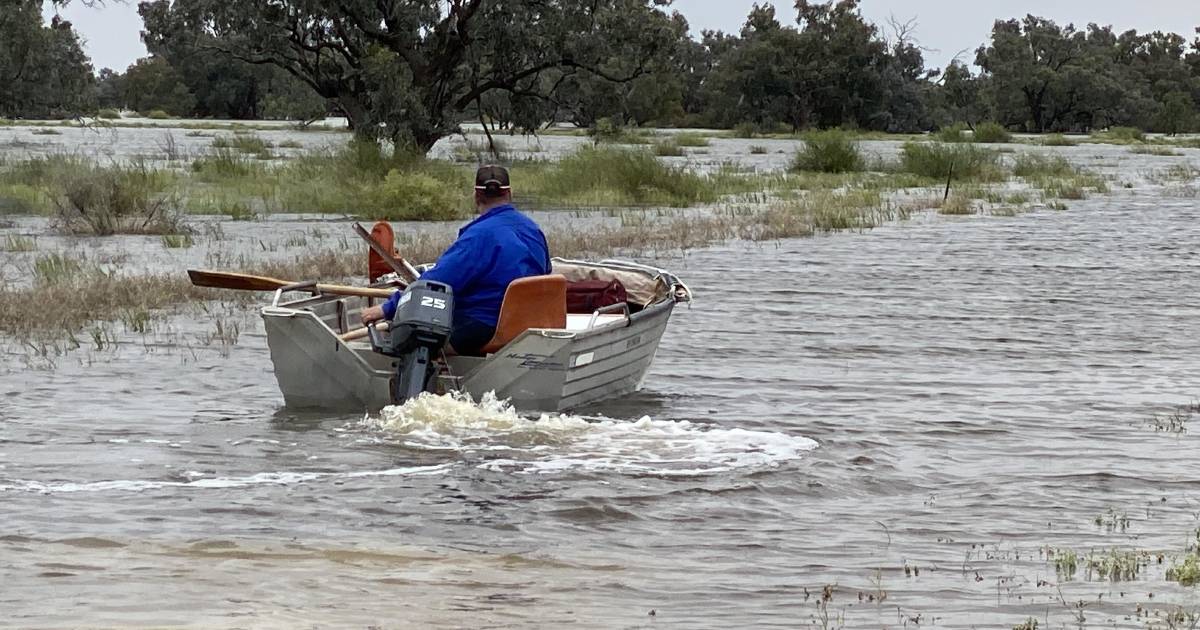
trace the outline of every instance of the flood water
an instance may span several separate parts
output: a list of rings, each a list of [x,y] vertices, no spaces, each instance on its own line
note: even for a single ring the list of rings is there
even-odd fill
[[[1200,398],[1200,203],[1195,195],[1147,183],[1144,172],[1200,156],[1116,159],[1122,148],[1075,148],[1104,158],[1136,186],[1071,204],[1068,211],[1038,210],[1012,217],[917,217],[863,233],[755,244],[735,243],[652,261],[676,272],[697,294],[696,304],[676,311],[643,393],[570,416],[522,418],[498,404],[431,399],[371,418],[300,413],[283,408],[254,306],[236,303],[179,315],[148,338],[127,334],[115,350],[80,349],[45,367],[7,353],[0,377],[0,627],[455,627],[728,628],[733,627],[1010,628],[1033,617],[1044,627],[1162,627],[1165,612],[1200,608],[1200,592],[1164,579],[1200,527],[1200,445],[1195,431],[1158,431],[1152,422]],[[1098,561],[1115,551],[1139,553],[1135,577],[1115,582],[1085,570],[1089,554]],[[237,318],[242,330],[236,344],[217,347],[197,341],[216,316]],[[1055,571],[1051,550],[1074,550],[1081,560],[1073,578]]]

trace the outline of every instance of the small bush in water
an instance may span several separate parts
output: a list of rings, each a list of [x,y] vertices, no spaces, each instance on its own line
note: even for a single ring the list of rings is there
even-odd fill
[[[58,253],[47,254],[36,259],[33,266],[35,283],[43,286],[56,284],[68,281],[73,277],[81,273],[81,266],[77,261]]]
[[[56,185],[57,193],[53,197],[59,227],[68,233],[106,235],[117,233],[160,234],[186,232],[173,199],[166,191],[172,180],[169,173],[139,164],[124,166],[117,165],[105,167],[92,164],[61,172]]]
[[[1021,153],[1014,158],[1013,169],[1014,175],[1021,177],[1027,177],[1061,175],[1069,175],[1075,173],[1075,169],[1068,160],[1061,156],[1030,153]]]
[[[461,216],[460,211],[464,203],[464,196],[445,182],[424,173],[392,170],[382,183],[366,194],[370,207],[363,212],[364,218],[379,220],[449,220]]]
[[[1143,142],[1145,139],[1145,133],[1139,129],[1131,127],[1113,127],[1104,132],[1098,134],[1094,134],[1099,140],[1121,143],[1128,143]]]
[[[655,154],[661,157],[682,157],[686,154],[683,148],[678,144],[670,140],[666,140],[655,144],[654,149]]]
[[[941,142],[952,143],[959,143],[966,142],[967,138],[965,134],[966,126],[964,123],[954,123],[954,124],[944,127],[937,133],[937,137]]]
[[[998,154],[993,151],[966,144],[949,144],[908,142],[902,147],[901,164],[903,170],[920,176],[944,180],[952,174],[955,179],[988,178],[996,175]]]
[[[802,148],[796,156],[793,165],[793,170],[802,171],[832,173],[859,172],[863,170],[865,163],[858,146],[850,134],[840,130],[829,130],[804,134]]]
[[[614,206],[657,205],[683,207],[699,201],[714,201],[717,196],[712,180],[680,168],[674,168],[663,164],[649,151],[602,147],[587,147],[565,157],[555,164],[529,163],[522,168],[519,180],[513,180],[518,195],[527,194],[537,200],[566,206]]]
[[[1012,139],[1012,134],[1005,128],[997,123],[991,122],[986,122],[978,125],[974,131],[973,138],[975,142],[984,143],[1009,143]]]
[[[692,132],[683,132],[674,135],[672,139],[675,144],[684,147],[706,147],[710,145],[709,139],[698,133]]]

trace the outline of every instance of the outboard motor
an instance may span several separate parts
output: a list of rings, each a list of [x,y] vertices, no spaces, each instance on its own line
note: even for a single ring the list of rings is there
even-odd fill
[[[401,404],[425,391],[435,392],[437,368],[435,360],[449,339],[452,330],[453,292],[450,286],[437,282],[419,280],[408,286],[400,298],[388,333],[382,333],[373,324],[368,327],[370,339],[374,351],[397,359],[397,373],[392,394],[394,404]]]

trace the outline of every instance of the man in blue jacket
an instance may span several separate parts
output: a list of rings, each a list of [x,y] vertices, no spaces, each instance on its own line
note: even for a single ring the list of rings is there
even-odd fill
[[[421,279],[445,283],[453,289],[455,306],[450,344],[454,352],[463,355],[477,355],[494,335],[505,291],[512,281],[523,277],[548,274],[551,268],[546,238],[537,224],[512,206],[509,172],[501,166],[484,166],[477,171],[474,197],[479,216],[460,230],[458,238],[438,260],[433,268],[421,275]],[[362,310],[362,318],[365,323],[393,318],[401,293],[397,292],[383,305]]]

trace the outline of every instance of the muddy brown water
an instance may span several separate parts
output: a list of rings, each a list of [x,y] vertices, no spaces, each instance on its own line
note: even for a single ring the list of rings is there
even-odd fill
[[[1164,579],[1200,526],[1200,423],[1187,432],[1156,431],[1151,422],[1200,397],[1200,203],[1183,189],[1158,187],[1135,174],[1196,158],[1150,159],[1099,148],[1137,186],[1071,204],[1068,211],[1037,210],[1014,217],[916,218],[863,233],[755,244],[735,243],[653,261],[677,272],[697,293],[696,305],[676,312],[643,393],[571,415],[525,420],[500,408],[442,400],[377,419],[283,409],[255,309],[242,303],[187,309],[143,335],[120,331],[116,348],[85,347],[44,361],[31,360],[10,342],[0,379],[0,627],[577,627],[596,628],[863,627],[1010,628],[1033,617],[1045,627],[1151,627],[1165,611],[1200,608],[1200,592]],[[1150,553],[1134,579],[1114,582],[1085,571],[1087,557],[1110,557],[1112,550]],[[1056,573],[1048,549],[1075,550],[1081,566],[1073,578]],[[135,259],[204,254],[161,251],[152,239],[129,240]],[[236,344],[205,342],[218,317],[240,326]],[[6,231],[37,232],[37,222],[24,218]],[[251,242],[256,225],[225,224]]]

